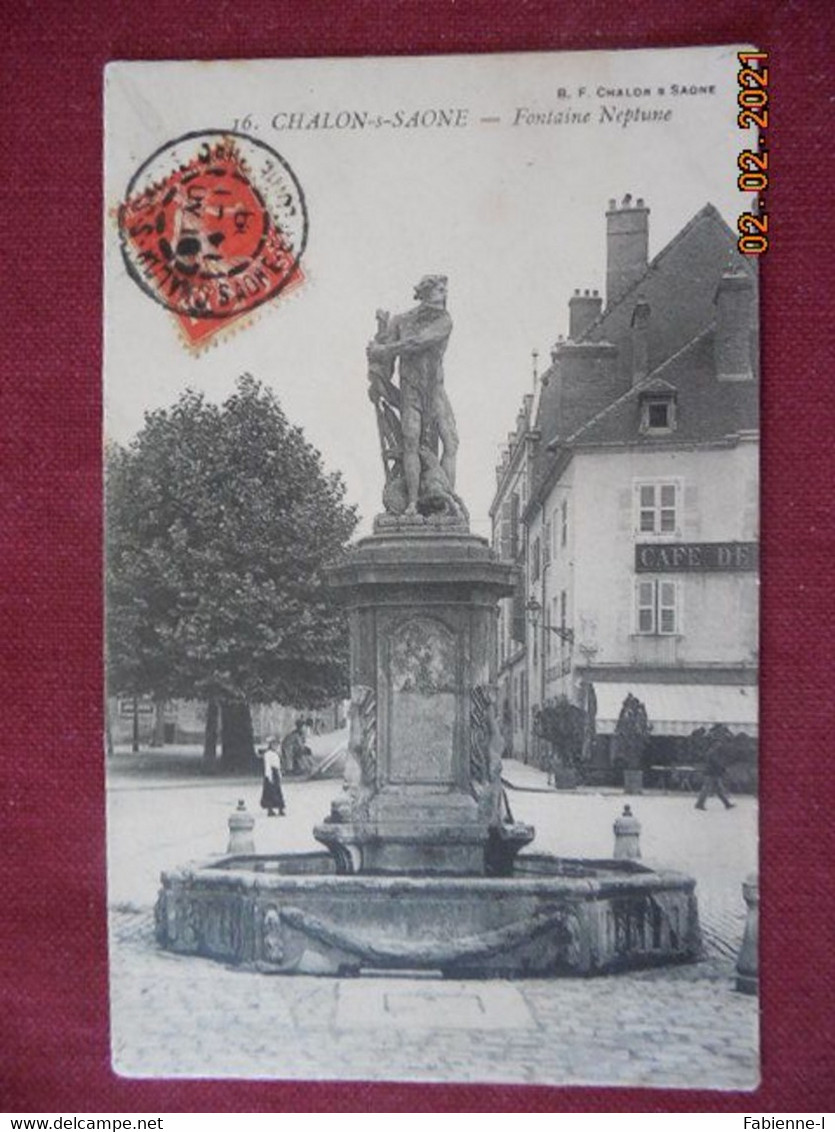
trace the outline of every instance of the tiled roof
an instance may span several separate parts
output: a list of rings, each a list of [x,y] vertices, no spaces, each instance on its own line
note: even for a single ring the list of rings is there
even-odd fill
[[[712,204],[706,204],[650,262],[643,276],[598,317],[582,336],[581,343],[610,343],[617,347],[617,357],[607,374],[602,362],[587,384],[565,389],[559,360],[546,373],[536,422],[542,437],[542,449],[537,461],[532,500],[553,480],[560,458],[547,445],[625,443],[648,447],[662,442],[699,443],[717,440],[742,430],[758,428],[758,381],[717,381],[714,360],[715,293],[721,277],[727,270],[744,271],[756,278],[756,267],[737,252],[735,236]],[[676,393],[677,426],[674,432],[662,436],[640,432],[640,394],[658,389],[661,382]],[[637,298],[648,301],[651,311],[648,331],[649,373],[639,385],[632,385],[632,317]],[[752,333],[752,363],[757,374],[757,311],[754,303]]]
[[[595,415],[565,440],[568,445],[587,445],[625,443],[648,448],[671,442],[684,444],[717,442],[731,435],[758,429],[758,383],[755,379],[744,381],[719,381],[716,376],[714,357],[714,329],[710,327],[685,346],[642,381]],[[644,434],[640,432],[641,397],[660,388],[676,392],[676,428],[668,434]]]

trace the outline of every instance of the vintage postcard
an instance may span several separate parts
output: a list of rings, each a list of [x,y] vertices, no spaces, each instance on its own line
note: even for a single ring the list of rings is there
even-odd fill
[[[530,1083],[752,1089],[758,1084],[758,259],[766,250],[768,57],[750,45],[690,49],[482,56],[109,64],[105,77],[105,345],[107,561],[107,775],[112,1057],[122,1076]]]

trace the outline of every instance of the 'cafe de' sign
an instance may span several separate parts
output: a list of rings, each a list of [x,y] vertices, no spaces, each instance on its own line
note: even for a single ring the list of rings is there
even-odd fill
[[[757,571],[759,546],[757,542],[711,542],[707,543],[640,543],[635,546],[635,572],[684,571]]]

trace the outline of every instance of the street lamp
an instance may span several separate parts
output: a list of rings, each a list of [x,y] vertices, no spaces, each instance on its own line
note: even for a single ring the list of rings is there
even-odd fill
[[[534,628],[538,627],[540,623],[542,611],[542,606],[535,598],[531,598],[526,604],[525,608],[529,616],[529,619]],[[555,626],[544,624],[541,627],[554,633],[564,642],[570,645],[574,644],[574,633],[573,629],[560,626]]]

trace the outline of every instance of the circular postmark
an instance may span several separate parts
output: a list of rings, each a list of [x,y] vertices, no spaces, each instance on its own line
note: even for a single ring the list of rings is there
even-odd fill
[[[165,144],[148,158],[133,175],[118,211],[118,225],[123,256],[130,276],[151,298],[181,317],[220,320],[236,318],[275,297],[298,274],[308,235],[308,219],[303,190],[289,164],[266,144],[234,131],[209,130],[191,133]]]

